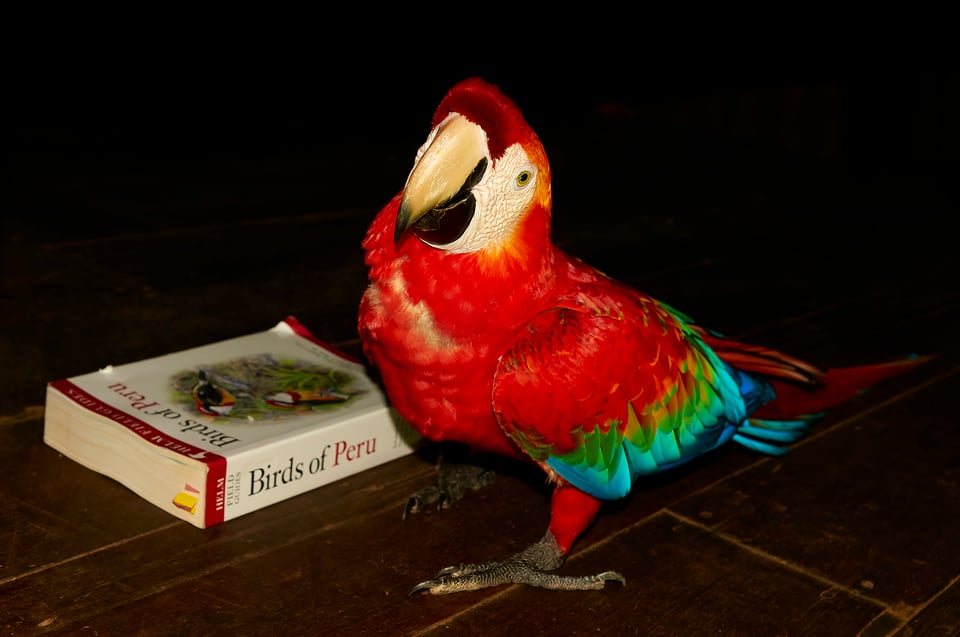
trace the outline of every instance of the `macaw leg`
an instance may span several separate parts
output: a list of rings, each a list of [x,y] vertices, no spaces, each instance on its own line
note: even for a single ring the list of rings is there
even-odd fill
[[[435,505],[438,509],[447,508],[453,503],[461,499],[468,490],[477,490],[491,483],[495,478],[495,472],[487,468],[471,464],[448,461],[445,452],[449,453],[452,449],[441,446],[436,466],[437,476],[436,482],[419,490],[411,496],[404,507],[402,518],[405,520],[409,514],[418,512],[431,505]]]
[[[551,521],[543,538],[522,551],[503,560],[477,564],[463,564],[442,569],[435,578],[417,584],[409,593],[427,590],[433,594],[445,594],[480,589],[503,584],[523,584],[557,590],[601,590],[608,581],[627,582],[622,575],[613,571],[606,571],[595,575],[575,576],[561,576],[550,572],[562,565],[576,538],[593,522],[600,508],[600,501],[568,485],[563,485],[554,490],[551,506]]]

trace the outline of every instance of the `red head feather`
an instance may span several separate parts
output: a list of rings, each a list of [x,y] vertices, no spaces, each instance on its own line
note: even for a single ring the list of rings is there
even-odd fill
[[[540,141],[524,119],[520,110],[514,102],[502,93],[498,87],[478,77],[473,77],[460,82],[451,89],[436,110],[432,124],[435,128],[451,112],[458,113],[479,126],[488,134],[488,147],[491,157],[495,161],[502,156],[505,149],[518,142],[525,147],[541,148]]]

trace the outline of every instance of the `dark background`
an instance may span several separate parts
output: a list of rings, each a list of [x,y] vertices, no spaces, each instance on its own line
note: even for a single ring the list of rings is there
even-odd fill
[[[292,313],[333,342],[355,338],[355,305],[364,285],[360,242],[369,219],[403,184],[436,106],[451,85],[473,74],[496,83],[517,102],[544,142],[554,174],[554,233],[558,243],[594,265],[721,325],[731,296],[719,290],[682,299],[650,282],[654,273],[684,264],[722,259],[733,243],[752,245],[758,268],[833,251],[847,254],[850,264],[885,263],[890,252],[953,252],[948,222],[955,215],[956,81],[948,40],[929,37],[923,47],[883,32],[868,41],[826,39],[812,32],[782,43],[770,24],[765,39],[745,41],[730,32],[674,40],[651,22],[641,31],[568,31],[532,42],[528,29],[499,39],[469,22],[438,22],[393,32],[332,39],[340,24],[310,24],[296,33],[249,28],[226,39],[126,31],[123,38],[105,38],[79,28],[68,38],[36,38],[8,51],[4,126],[9,198],[0,227],[0,305],[17,309],[0,320],[10,358],[29,350],[56,356],[71,338],[102,345],[106,333],[134,325],[148,331],[168,311],[184,318],[144,349],[107,351],[110,361],[128,360],[263,328]],[[36,388],[49,376],[79,373],[97,366],[89,356],[70,365],[35,369]],[[722,274],[747,296],[753,271]],[[142,311],[143,316],[110,315],[115,302]],[[805,282],[784,281],[784,305]],[[216,290],[234,284],[244,293],[225,301]],[[123,268],[124,283],[109,283],[111,268]]]
[[[3,116],[10,188],[0,251],[12,240],[57,241],[252,218],[273,218],[333,209],[363,210],[368,218],[401,186],[440,99],[453,83],[474,74],[496,83],[517,102],[542,139],[553,166],[556,228],[570,210],[587,208],[599,216],[645,215],[687,218],[775,193],[789,197],[794,212],[771,214],[763,222],[769,233],[788,232],[795,213],[832,226],[885,225],[894,236],[910,232],[910,223],[931,223],[953,208],[957,118],[957,83],[949,41],[926,29],[879,29],[868,24],[783,37],[771,24],[739,32],[718,30],[709,36],[660,34],[661,23],[562,31],[532,41],[533,27],[503,34],[471,22],[429,22],[388,33],[350,31],[336,39],[341,23],[309,23],[289,33],[266,26],[221,37],[227,27],[186,37],[176,30],[142,33],[128,27],[104,36],[78,28],[67,37],[44,37],[13,48],[7,58],[7,113]],[[922,217],[904,219],[903,205]]]
[[[776,35],[751,45],[714,40],[610,42],[558,37],[520,48],[470,46],[471,34],[450,33],[437,40],[407,41],[399,36],[367,42],[285,42],[276,34],[223,43],[151,39],[109,42],[101,39],[34,42],[8,57],[6,126],[13,149],[42,152],[122,152],[141,158],[227,153],[322,152],[333,145],[420,143],[437,102],[455,81],[477,74],[497,83],[520,105],[549,148],[601,113],[706,133],[779,144],[788,150],[807,150],[821,159],[838,160],[847,169],[893,171],[950,160],[956,137],[956,75],[951,65],[949,43],[933,47],[892,37],[828,47],[815,36],[775,45]],[[818,133],[827,137],[816,150],[808,148]],[[753,99],[748,113],[737,102]]]

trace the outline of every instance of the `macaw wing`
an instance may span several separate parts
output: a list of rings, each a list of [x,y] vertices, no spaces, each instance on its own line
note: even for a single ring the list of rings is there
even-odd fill
[[[602,499],[615,499],[629,493],[635,476],[659,472],[703,453],[727,441],[746,416],[738,379],[679,317],[650,299],[603,308],[575,305],[547,310],[536,316],[500,360],[493,387],[493,406],[503,431],[531,457],[578,488]]]

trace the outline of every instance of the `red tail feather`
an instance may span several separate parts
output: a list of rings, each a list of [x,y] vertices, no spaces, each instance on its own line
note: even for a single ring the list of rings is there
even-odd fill
[[[758,418],[773,419],[790,419],[819,413],[848,401],[875,384],[908,372],[933,359],[935,355],[912,357],[881,363],[852,367],[832,369],[824,372],[806,362],[775,350],[711,335],[698,328],[701,338],[727,363],[741,370],[762,375],[773,385],[777,395],[775,400],[763,406],[752,415]]]
[[[692,326],[707,345],[724,361],[735,368],[769,377],[781,378],[812,387],[819,384],[826,373],[807,362],[773,349],[712,335],[698,326]]]
[[[906,373],[931,360],[935,356],[929,356],[907,358],[883,363],[852,367],[829,369],[814,387],[802,387],[775,379],[771,381],[777,393],[777,399],[755,411],[755,417],[771,419],[790,419],[798,416],[819,413],[846,402],[877,383]]]

